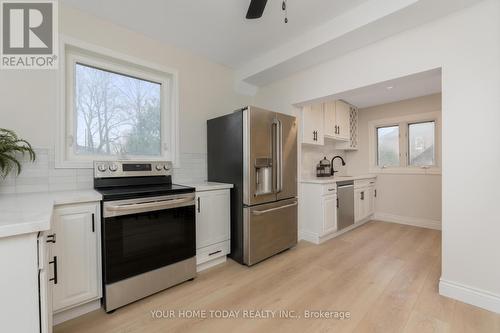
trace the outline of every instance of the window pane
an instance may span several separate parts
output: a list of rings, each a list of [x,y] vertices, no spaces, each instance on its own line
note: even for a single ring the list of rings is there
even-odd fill
[[[377,140],[378,160],[377,164],[381,167],[388,166],[400,166],[399,155],[399,126],[392,126],[390,127],[383,127],[377,128]]]
[[[435,164],[435,121],[430,122],[409,124],[409,164],[412,166],[429,166]]]
[[[145,155],[156,156],[160,155],[161,137],[160,106],[161,84],[151,82],[128,76],[110,72],[76,63],[75,74],[75,103],[76,139],[74,147],[76,154],[107,155]]]

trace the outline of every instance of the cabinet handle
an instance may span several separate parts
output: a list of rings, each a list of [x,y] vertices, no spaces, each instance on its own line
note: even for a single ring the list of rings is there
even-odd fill
[[[95,215],[96,214],[92,213],[92,232],[95,232]]]
[[[336,198],[336,207],[339,208],[339,198]]]
[[[54,233],[55,234],[47,235],[47,239],[46,242],[49,243],[56,243],[56,234]]]
[[[216,254],[222,252],[222,250],[219,250],[211,253],[209,253],[209,256],[215,255]]]
[[[54,284],[56,284],[58,283],[57,266],[57,256],[54,256],[52,261],[49,261],[49,264],[53,264],[54,266],[54,277],[48,280],[50,281],[54,281]]]
[[[375,188],[374,193],[374,197],[377,197],[377,191]]]
[[[198,206],[198,213],[202,212],[201,211],[201,204],[200,197],[197,198]]]
[[[361,192],[361,198],[359,199],[364,200],[364,192],[365,191]]]

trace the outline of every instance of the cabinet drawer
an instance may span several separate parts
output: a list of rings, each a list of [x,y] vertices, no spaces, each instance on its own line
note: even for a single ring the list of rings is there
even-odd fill
[[[354,183],[354,187],[357,188],[365,188],[371,185],[374,185],[375,183],[375,179],[371,178],[373,179],[368,179],[356,180]]]
[[[226,255],[230,253],[230,241],[228,240],[223,242],[222,242],[205,247],[197,250],[197,254],[196,259],[198,265],[203,263]]]
[[[336,194],[337,187],[336,183],[333,183],[329,184],[323,185],[323,187],[322,191],[323,195]]]

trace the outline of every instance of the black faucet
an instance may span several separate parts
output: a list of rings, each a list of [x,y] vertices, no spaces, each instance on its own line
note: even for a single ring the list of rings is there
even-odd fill
[[[331,161],[331,176],[334,176],[334,173],[339,171],[335,171],[333,167],[333,163],[335,159],[339,158],[341,160],[342,164],[342,166],[345,166],[346,164],[343,158],[342,157],[337,155],[338,156],[334,156]]]

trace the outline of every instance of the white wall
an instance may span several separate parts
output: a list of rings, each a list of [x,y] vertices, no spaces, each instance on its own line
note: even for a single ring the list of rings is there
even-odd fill
[[[316,167],[320,160],[321,160],[325,157],[330,160],[335,156],[338,155],[345,159],[346,155],[344,151],[336,149],[334,141],[332,140],[325,139],[325,146],[318,146],[306,144],[301,145],[302,150],[301,153],[301,179],[310,179],[316,177]],[[347,170],[347,166],[342,166],[340,161],[337,158],[334,162],[334,170],[340,172],[335,175],[346,175]]]
[[[377,190],[376,213],[380,216],[387,216],[404,221],[419,221],[428,225],[440,226],[441,222],[441,175],[427,174],[414,175],[408,174],[377,174]],[[369,122],[376,120],[401,117],[423,113],[441,111],[441,93],[362,109],[359,110],[358,128],[359,132],[359,147],[358,151],[347,153],[347,164],[349,174],[356,175],[369,173]],[[436,157],[437,165],[441,165],[441,157],[438,153]],[[441,130],[438,126],[437,130],[439,134]],[[441,137],[438,133],[437,138]]]
[[[464,286],[462,295],[457,287],[447,294],[500,312],[500,219],[496,210],[500,185],[500,132],[498,128],[500,120],[500,2],[496,0],[486,0],[474,6],[439,20],[394,36],[331,61],[304,71],[261,89],[257,95],[255,104],[284,112],[295,113],[295,108],[291,104],[341,92],[442,66],[443,79],[442,108],[443,153],[442,186],[443,259],[442,282],[453,282],[457,286]],[[488,306],[483,291],[488,292],[492,301]],[[478,298],[466,298],[474,293],[473,289],[479,290]]]
[[[231,111],[248,103],[245,98],[233,92],[233,70],[214,63],[181,49],[166,45],[66,6],[60,4],[60,30],[64,35],[167,67],[175,68],[179,71],[180,137],[181,168],[175,170],[175,177],[179,180],[190,178],[206,178],[206,120]],[[4,183],[0,183],[0,192],[27,191],[35,191],[51,189],[73,189],[92,186],[91,171],[70,169],[54,170],[54,156],[55,120],[57,108],[57,78],[56,71],[39,70],[27,71],[0,71],[0,127],[13,129],[21,136],[30,141],[39,151],[40,161],[35,165],[26,165],[26,172],[16,179],[10,177]]]

